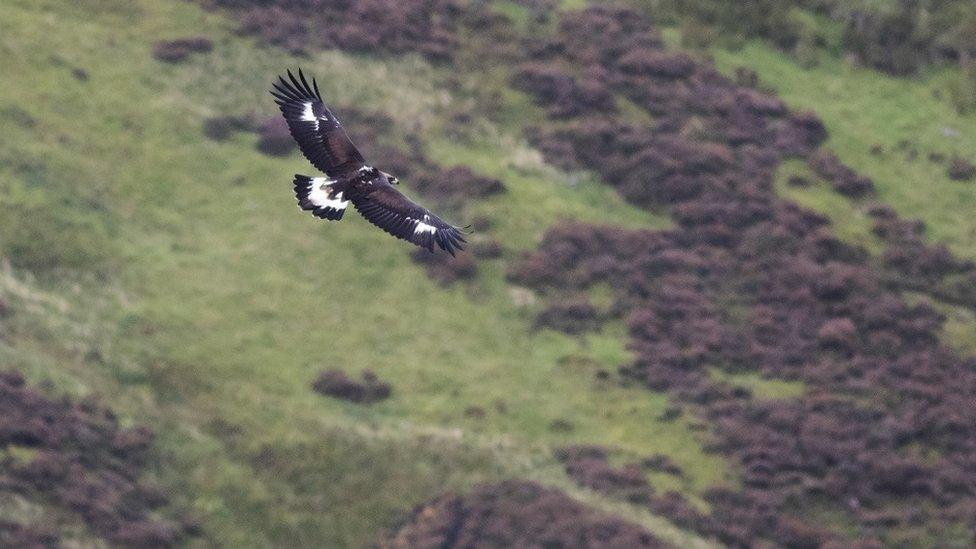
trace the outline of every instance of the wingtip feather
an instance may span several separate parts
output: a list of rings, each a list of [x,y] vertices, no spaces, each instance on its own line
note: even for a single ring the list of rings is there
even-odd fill
[[[309,97],[314,97],[312,90],[308,83],[304,74],[301,68],[299,68],[299,77],[303,86]]]
[[[300,83],[296,78],[294,74],[292,73],[290,69],[288,71],[289,80],[290,79],[294,85],[294,86],[301,94],[302,87]]]

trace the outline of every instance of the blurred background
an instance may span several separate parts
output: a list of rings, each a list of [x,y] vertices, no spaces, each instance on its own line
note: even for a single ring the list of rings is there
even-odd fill
[[[636,0],[610,3],[569,0],[3,0],[0,14],[0,546],[557,547],[971,547],[976,541],[976,135],[976,9],[971,0]],[[300,67],[311,77],[371,164],[402,179],[402,190],[456,225],[473,225],[468,251],[455,259],[418,250],[373,228],[355,213],[331,224],[297,211],[291,184],[294,173],[315,174],[298,152],[267,91],[276,75]]]

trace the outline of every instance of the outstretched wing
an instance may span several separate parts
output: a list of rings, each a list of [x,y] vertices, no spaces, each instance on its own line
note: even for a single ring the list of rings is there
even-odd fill
[[[315,80],[309,85],[303,73],[300,69],[298,79],[289,70],[288,75],[290,82],[279,76],[279,82],[273,83],[274,88],[271,92],[287,122],[291,133],[305,157],[317,168],[333,178],[342,177],[358,170],[364,166],[364,159],[339,122],[322,100]]]
[[[448,224],[422,207],[411,201],[389,184],[379,182],[367,186],[366,190],[350,198],[357,210],[370,222],[395,237],[409,241],[432,252],[435,244],[453,256],[456,250],[463,250],[464,238],[460,229]]]

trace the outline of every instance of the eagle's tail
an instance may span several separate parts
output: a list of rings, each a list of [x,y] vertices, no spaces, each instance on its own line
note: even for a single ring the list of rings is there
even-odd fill
[[[344,189],[334,180],[323,177],[312,177],[296,174],[294,181],[294,187],[299,206],[302,210],[310,211],[317,217],[330,220],[341,220],[349,201],[344,196]]]

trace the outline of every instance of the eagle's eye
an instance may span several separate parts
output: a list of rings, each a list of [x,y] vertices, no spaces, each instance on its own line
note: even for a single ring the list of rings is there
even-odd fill
[[[390,177],[392,178],[390,179],[393,185],[398,185],[399,183],[399,182],[398,178],[394,177]]]

